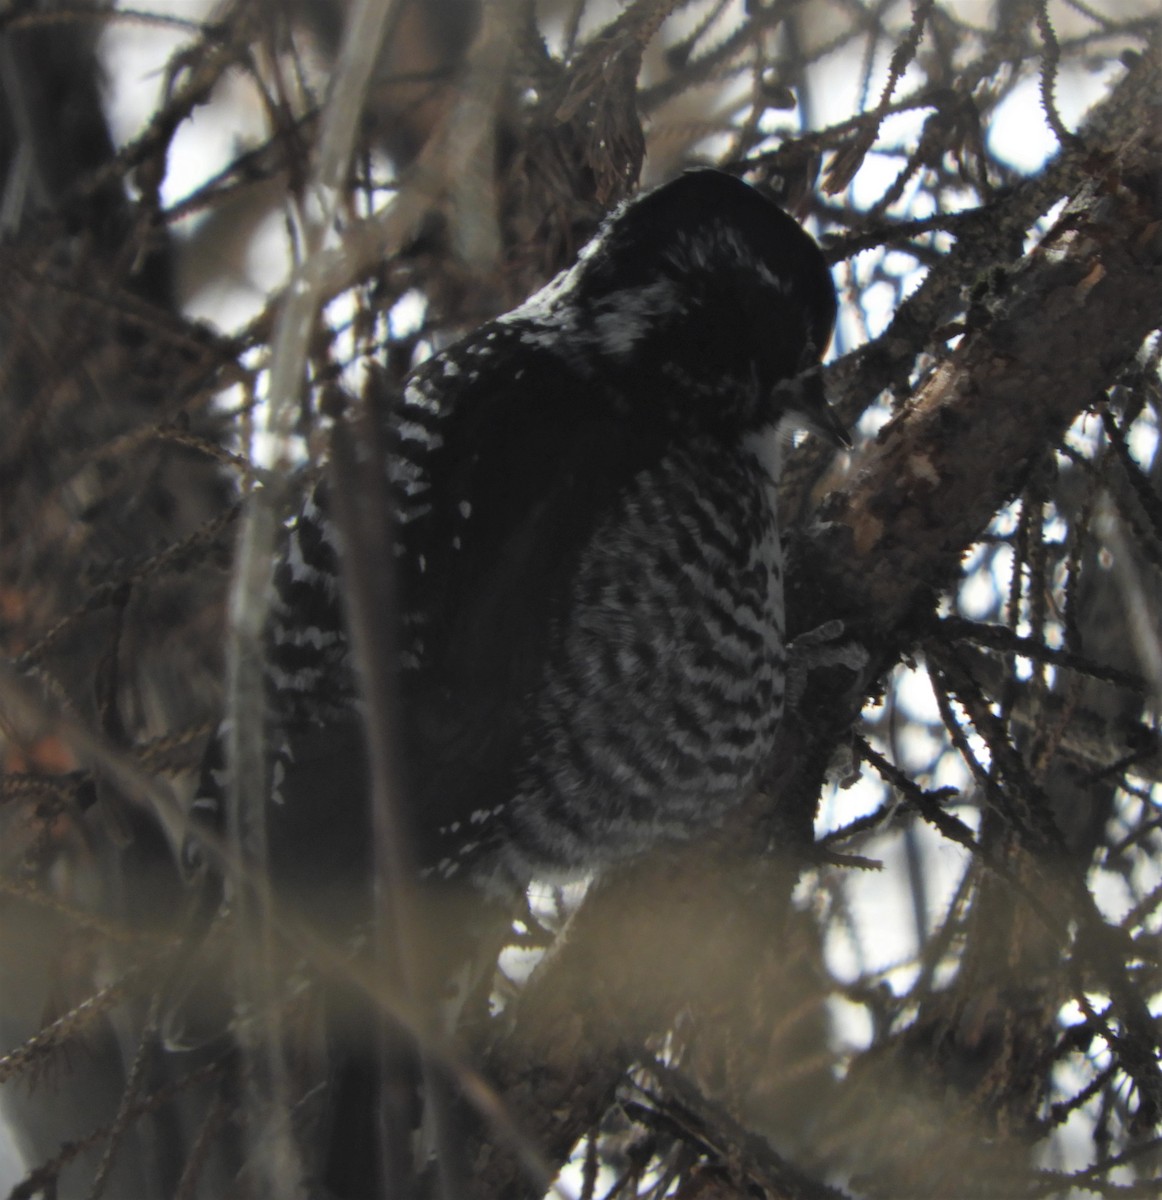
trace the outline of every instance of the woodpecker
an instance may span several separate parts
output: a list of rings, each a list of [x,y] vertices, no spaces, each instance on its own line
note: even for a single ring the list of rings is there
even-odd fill
[[[837,314],[834,285],[818,245],[791,217],[746,182],[713,170],[696,169],[614,210],[572,266],[519,306],[420,364],[383,417],[396,599],[397,690],[402,789],[418,872],[431,886],[454,885],[509,906],[531,881],[588,875],[667,840],[687,839],[715,824],[753,788],[771,752],[783,709],[787,664],[777,493],[780,453],[788,428],[805,427],[844,447],[851,443],[823,395],[819,365]],[[267,676],[272,733],[271,862],[280,890],[325,893],[368,868],[361,723],[341,586],[342,538],[325,481],[308,495],[290,526],[274,575]],[[193,810],[200,820],[220,821],[223,774],[215,747]]]
[[[492,894],[522,890],[531,879],[590,872],[666,839],[684,839],[716,822],[747,793],[771,749],[783,706],[786,670],[782,563],[776,502],[780,450],[787,427],[807,427],[843,447],[851,443],[823,396],[817,364],[831,337],[836,307],[833,283],[819,248],[795,221],[750,185],[715,170],[696,170],[629,202],[613,213],[574,264],[525,302],[420,365],[385,418],[398,601],[399,689],[406,788],[420,869],[435,879],[464,879]],[[340,584],[341,542],[324,482],[308,496],[290,527],[276,573],[269,641],[268,691],[279,738],[270,823],[296,828],[307,805],[329,826],[341,820],[342,773],[311,765],[351,758],[345,739],[359,724]],[[220,807],[220,772],[213,771],[194,810],[213,819]],[[337,730],[340,749],[328,751],[328,729]]]

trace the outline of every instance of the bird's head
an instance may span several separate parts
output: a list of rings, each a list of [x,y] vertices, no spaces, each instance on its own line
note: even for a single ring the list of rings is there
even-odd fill
[[[740,180],[715,170],[697,169],[627,203],[609,218],[573,271],[570,289],[585,343],[616,371],[651,376],[644,391],[666,398],[679,395],[698,409],[689,416],[749,430],[793,420],[845,446],[848,437],[825,400],[817,365],[830,340],[836,313],[835,289],[823,255],[811,237],[771,200]]]

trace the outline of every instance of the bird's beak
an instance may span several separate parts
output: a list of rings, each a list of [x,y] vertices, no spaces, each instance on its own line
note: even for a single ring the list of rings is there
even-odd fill
[[[794,379],[778,386],[787,390],[783,400],[785,410],[796,424],[826,439],[839,449],[851,449],[853,443],[850,435],[827,400],[823,387],[821,369],[817,366],[802,373]]]
[[[851,450],[853,443],[850,434],[840,420],[837,414],[821,393],[821,402],[817,408],[807,415],[806,427],[812,432],[824,437],[838,449]]]

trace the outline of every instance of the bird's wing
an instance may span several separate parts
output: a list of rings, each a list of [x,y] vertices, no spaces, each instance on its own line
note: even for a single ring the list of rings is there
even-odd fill
[[[409,461],[411,497],[399,486],[401,544],[400,601],[405,637],[412,637],[412,670],[405,671],[403,690],[406,751],[413,766],[410,782],[425,827],[444,826],[504,802],[530,698],[539,683],[556,623],[563,619],[578,559],[593,533],[632,477],[662,456],[664,431],[635,418],[614,391],[560,354],[527,344],[514,332],[499,347],[494,334],[485,368],[468,366],[482,359],[463,343],[452,359],[458,372],[449,380],[445,364],[434,363],[398,411],[395,430],[409,430],[426,404],[439,403],[436,438],[398,445]],[[419,511],[406,507],[418,498]]]

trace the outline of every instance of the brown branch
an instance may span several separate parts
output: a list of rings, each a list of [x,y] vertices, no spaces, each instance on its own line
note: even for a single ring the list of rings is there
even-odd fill
[[[1019,490],[1032,459],[1058,441],[1075,417],[1106,389],[1116,368],[1133,358],[1162,311],[1162,248],[1158,244],[1156,173],[1162,149],[1158,122],[1145,120],[1114,154],[1095,149],[1094,173],[1039,248],[1014,271],[1005,310],[964,342],[939,368],[902,413],[879,434],[850,486],[832,498],[825,515],[850,531],[850,553],[836,560],[836,585],[859,598],[859,607],[891,642],[915,632],[917,618],[930,612],[933,596],[956,578],[962,553],[980,537],[994,514]],[[1162,79],[1157,45],[1133,82],[1157,89]],[[1155,108],[1158,100],[1126,85],[1123,100]]]

